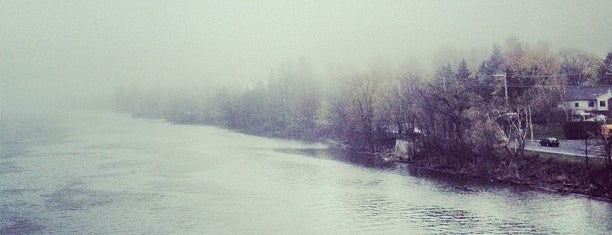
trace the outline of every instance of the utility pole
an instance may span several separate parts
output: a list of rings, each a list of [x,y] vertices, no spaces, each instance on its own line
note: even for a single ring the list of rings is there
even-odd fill
[[[529,115],[528,120],[529,124],[530,132],[531,141],[533,142],[534,138],[533,140],[533,129],[532,118],[530,106],[528,104],[528,113]]]
[[[508,93],[507,78],[507,74],[505,73],[503,74],[496,74],[492,76],[497,77],[503,77],[504,81],[505,101],[506,105],[506,106],[509,110],[509,100]]]
[[[509,107],[509,99],[508,95],[507,82],[507,77],[505,73],[503,76],[504,80],[505,94],[505,98],[506,106]]]

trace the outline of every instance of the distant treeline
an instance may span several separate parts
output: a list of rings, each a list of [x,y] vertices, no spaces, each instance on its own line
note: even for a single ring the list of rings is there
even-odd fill
[[[364,71],[332,72],[326,76],[314,73],[311,65],[305,60],[283,64],[271,72],[269,80],[252,85],[186,91],[169,89],[147,90],[134,86],[120,87],[115,98],[118,109],[138,116],[164,118],[172,122],[216,125],[255,134],[311,140],[329,138],[339,141],[356,150],[364,152],[379,152],[392,147],[396,138],[410,141],[413,151],[427,154],[413,156],[443,166],[458,168],[469,165],[488,172],[498,170],[500,166],[509,166],[520,155],[510,150],[508,139],[518,139],[518,145],[525,134],[520,130],[529,118],[536,123],[548,124],[562,119],[552,114],[564,114],[558,107],[562,100],[567,86],[587,86],[612,85],[612,51],[603,59],[577,49],[552,50],[547,44],[541,43],[531,46],[510,37],[503,46],[496,46],[481,60],[467,59],[449,60],[438,65],[431,74],[418,69],[402,68],[400,73],[384,65],[372,66]]]

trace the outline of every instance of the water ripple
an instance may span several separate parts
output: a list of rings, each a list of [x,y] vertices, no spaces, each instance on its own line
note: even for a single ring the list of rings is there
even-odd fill
[[[60,189],[48,195],[46,200],[49,205],[58,209],[65,211],[76,210],[80,210],[87,209],[98,206],[102,206],[113,202],[113,198],[111,194],[106,192],[90,190],[79,184],[73,184]]]
[[[44,230],[45,226],[38,223],[27,218],[19,217],[13,217],[11,218],[3,218],[4,222],[0,222],[0,234],[30,234]]]

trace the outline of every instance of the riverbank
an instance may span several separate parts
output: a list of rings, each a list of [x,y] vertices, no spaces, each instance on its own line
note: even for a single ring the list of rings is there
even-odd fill
[[[368,152],[352,149],[350,145],[328,139],[300,138],[280,132],[261,132],[243,129],[224,127],[230,130],[246,134],[275,138],[292,139],[303,141],[323,141],[329,145],[332,152],[342,160],[368,167],[391,169],[396,168],[402,164],[408,164],[412,167],[454,175],[460,177],[476,179],[503,184],[510,184],[526,186],[536,189],[564,193],[574,193],[612,201],[612,176],[606,167],[603,159],[592,159],[588,167],[582,158],[570,157],[546,153],[526,152],[525,156],[509,164],[487,161],[475,162],[466,162],[454,165],[443,162],[440,156],[434,158],[423,152],[411,157],[394,153],[392,149],[383,148],[376,152]],[[185,123],[168,120],[171,122],[184,125],[194,123]]]
[[[585,164],[584,159],[553,154],[529,152],[521,159],[513,163],[512,170],[503,165],[493,166],[493,170],[483,170],[481,166],[473,164],[466,164],[462,166],[454,167],[430,161],[426,158],[409,158],[397,155],[391,151],[375,153],[352,152],[355,156],[352,162],[361,163],[366,166],[373,167],[391,169],[406,165],[410,167],[452,175],[459,177],[476,179],[501,184],[509,184],[525,186],[535,189],[561,193],[577,194],[608,201],[612,201],[612,176],[603,159],[590,159],[589,165]]]

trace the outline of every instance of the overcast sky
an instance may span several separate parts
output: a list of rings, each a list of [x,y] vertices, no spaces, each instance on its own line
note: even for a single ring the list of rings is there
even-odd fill
[[[158,85],[173,84],[177,81],[204,84],[214,81],[236,81],[243,82],[267,79],[271,70],[283,62],[303,57],[316,66],[331,64],[353,64],[357,66],[376,59],[402,60],[408,57],[425,58],[441,48],[490,48],[495,43],[502,44],[507,37],[515,36],[529,44],[547,40],[554,49],[569,47],[582,49],[602,57],[612,49],[612,1],[410,1],[406,0],[350,1],[318,0],[299,1],[261,0],[233,1],[155,1],[101,0],[51,1],[1,0],[0,5],[0,72],[2,99],[4,103],[49,101],[93,93],[98,94],[109,93],[116,85],[127,81]]]

